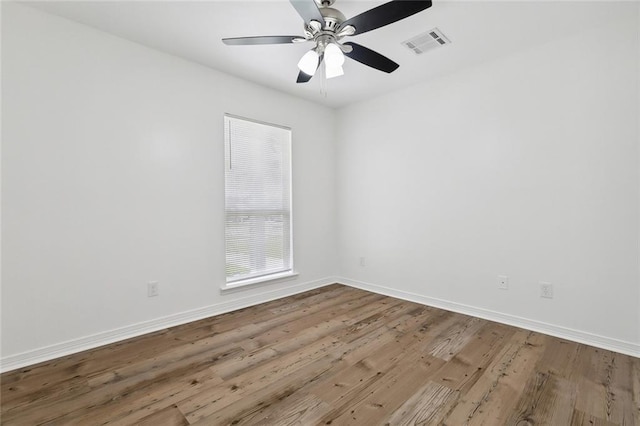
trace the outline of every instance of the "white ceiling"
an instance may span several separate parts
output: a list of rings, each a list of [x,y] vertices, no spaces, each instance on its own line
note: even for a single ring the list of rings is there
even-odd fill
[[[269,87],[333,107],[338,107],[408,86],[490,60],[596,26],[609,18],[616,4],[602,2],[480,1],[433,1],[432,7],[400,22],[349,39],[379,52],[400,64],[400,68],[392,74],[386,74],[349,60],[344,64],[345,75],[331,80],[316,78],[306,84],[296,84],[298,59],[311,47],[310,43],[288,45],[252,46],[228,46],[221,43],[221,38],[260,35],[289,35],[302,34],[302,20],[288,1],[246,1],[54,1],[28,2],[31,6],[71,19],[127,39]],[[437,27],[452,41],[451,45],[417,56],[399,43],[433,27]],[[348,18],[385,2],[364,0],[337,0],[334,6]]]

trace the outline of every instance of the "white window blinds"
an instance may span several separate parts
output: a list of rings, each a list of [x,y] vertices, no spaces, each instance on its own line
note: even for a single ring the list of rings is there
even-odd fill
[[[226,252],[226,271],[227,283],[233,283],[244,280],[292,271],[291,192],[291,133],[290,129],[225,115],[225,205],[226,223],[225,230]]]

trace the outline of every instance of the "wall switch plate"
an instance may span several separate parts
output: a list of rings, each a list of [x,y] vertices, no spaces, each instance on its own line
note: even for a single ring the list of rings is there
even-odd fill
[[[152,282],[148,282],[147,293],[148,297],[154,297],[159,295],[159,283],[156,281],[150,281]]]
[[[508,276],[503,275],[499,275],[498,278],[498,288],[504,290],[508,290],[509,286]]]
[[[540,297],[552,299],[554,295],[553,290],[553,286],[551,283],[545,282],[539,282],[540,286]]]
[[[366,261],[365,257],[360,257],[359,259],[359,263],[361,267],[365,267],[366,265]]]

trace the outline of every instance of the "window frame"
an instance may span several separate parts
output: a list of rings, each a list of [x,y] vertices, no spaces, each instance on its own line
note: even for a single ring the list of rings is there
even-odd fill
[[[293,132],[290,127],[254,119],[233,114],[225,113],[223,117],[224,149],[224,227],[224,243],[225,247],[224,252],[225,279],[221,287],[222,290],[227,290],[276,281],[284,281],[294,278],[299,275],[294,266],[293,225],[293,167],[292,150]],[[288,131],[289,135],[287,146],[288,150],[288,164],[286,164],[289,176],[288,189],[289,208],[287,215],[284,209],[282,215],[288,218],[289,237],[288,242],[289,251],[288,256],[290,260],[289,265],[289,269],[283,271],[269,272],[259,275],[230,280],[227,274],[227,251],[228,247],[227,234],[227,219],[229,215],[227,208],[227,179],[226,174],[230,167],[227,154],[232,152],[230,145],[230,129],[228,132],[226,124],[227,119],[234,120],[240,120],[256,124],[278,128]],[[241,214],[237,211],[232,214]]]

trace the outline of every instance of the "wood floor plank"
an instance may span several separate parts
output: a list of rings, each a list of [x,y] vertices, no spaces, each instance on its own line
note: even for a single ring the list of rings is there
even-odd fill
[[[279,352],[286,351],[284,347],[288,343],[299,340],[301,338],[309,339],[307,335],[308,330],[315,329],[318,333],[320,328],[324,328],[325,332],[336,332],[347,324],[351,324],[358,315],[368,315],[373,311],[385,308],[389,302],[381,303],[381,297],[377,295],[369,295],[352,300],[346,300],[341,303],[333,305],[330,309],[326,309],[316,312],[309,312],[302,318],[297,317],[275,329],[268,331],[274,331],[278,334],[263,333],[250,339],[256,343],[256,348],[265,347],[269,347],[274,348],[279,345]],[[328,324],[339,328],[331,328],[327,327]],[[298,339],[291,339],[295,335]]]
[[[574,406],[577,393],[577,386],[572,386],[564,379],[557,377],[552,373],[536,371],[531,375],[517,404],[506,424],[570,424],[574,411],[568,408]]]
[[[183,376],[169,377],[154,381],[148,386],[138,388],[98,405],[74,411],[67,416],[58,418],[56,422],[63,424],[69,419],[73,419],[73,423],[91,425],[103,424],[122,425],[130,425],[136,423],[142,419],[150,416],[154,413],[175,405],[178,402],[190,397],[206,392],[210,388],[218,386],[224,381],[209,368]]]
[[[573,416],[570,425],[573,426],[618,426],[619,424],[602,419],[585,413],[579,410],[574,410]]]
[[[446,411],[440,411],[432,415],[431,424],[442,424],[452,410],[478,381],[485,373],[489,365],[493,362],[500,351],[504,349],[505,342],[510,341],[517,329],[495,323],[487,323],[478,330],[472,340],[446,364],[432,376],[431,380],[455,391],[447,401]]]
[[[569,379],[571,374],[573,374],[576,360],[580,355],[580,351],[586,347],[575,342],[568,341],[551,336],[547,336],[544,352],[538,361],[537,370],[552,373],[557,377],[561,377]]]
[[[193,353],[193,344],[185,347],[185,356],[181,358],[170,350],[170,356],[151,359],[144,359],[138,364],[123,366],[122,370],[116,370],[106,377],[102,376],[88,380],[91,391],[80,394],[71,393],[57,400],[46,399],[35,400],[30,403],[31,415],[26,418],[20,418],[35,424],[42,422],[54,420],[64,416],[68,416],[69,412],[82,410],[86,407],[97,407],[109,402],[123,394],[127,394],[138,388],[143,388],[163,379],[167,375],[172,376],[191,371],[202,369],[213,365],[218,361],[238,351],[236,344],[232,342],[216,349],[209,349],[207,345]],[[20,411],[12,410],[3,413],[3,417],[8,420],[13,420],[16,413],[20,415]]]
[[[138,426],[188,426],[189,423],[184,416],[176,406],[170,406],[145,417],[138,422],[137,423]]]
[[[319,423],[322,416],[331,408],[328,404],[313,395],[303,394],[299,397],[287,398],[280,404],[272,405],[263,409],[259,416],[254,416],[247,424],[259,426],[271,426],[275,424],[285,426],[313,425]],[[243,425],[241,421],[238,425]]]
[[[407,355],[406,359],[399,363],[392,369],[383,374],[382,378],[371,385],[360,395],[351,401],[348,407],[343,405],[342,410],[333,410],[322,419],[325,423],[329,421],[334,425],[342,425],[357,424],[368,425],[375,424],[385,417],[386,413],[396,411],[408,399],[421,388],[428,379],[430,375],[444,364],[443,360],[426,355],[424,359],[416,353]]]
[[[329,336],[305,347],[262,365],[243,374],[229,379],[222,385],[207,392],[179,403],[178,407],[185,413],[190,422],[204,418],[244,397],[245,395],[253,393],[268,386],[272,382],[283,381],[285,377],[299,370],[303,370],[318,359],[322,359],[326,361],[325,357],[336,359],[335,351],[343,344]]]
[[[611,414],[609,418],[615,422],[622,424],[633,424],[637,416],[637,410],[634,410],[633,391],[633,365],[629,357],[624,356],[614,353],[614,363],[613,370],[610,375],[608,385],[612,393],[611,397],[614,402],[611,407]]]
[[[632,365],[629,357],[605,350],[590,347],[585,349],[579,371],[579,375],[575,373],[577,383],[581,390],[578,395],[576,402],[576,409],[588,415],[617,424],[630,424],[636,416],[633,409],[633,398],[631,393],[633,388],[632,377]]]
[[[479,425],[505,424],[508,417],[512,412],[519,396],[522,392],[527,379],[533,370],[537,356],[542,352],[542,342],[545,337],[533,332],[518,331],[470,390],[462,396],[461,400],[447,417],[447,424],[456,425],[468,424]]]
[[[402,406],[392,413],[390,417],[386,419],[385,424],[397,426],[406,426],[421,425],[438,424],[450,408],[457,398],[457,391],[430,381],[408,398]]]
[[[413,345],[421,341],[414,333],[426,333],[425,321],[429,318],[434,316],[435,311],[427,308],[422,308],[418,310],[413,310],[403,316],[389,323],[389,328],[399,336],[394,340],[384,342],[377,339],[377,345],[361,345],[360,340],[370,339],[378,334],[379,329],[373,330],[369,334],[357,339],[346,346],[346,350],[342,353],[341,360],[348,361],[343,369],[336,371],[332,374],[327,374],[316,383],[305,387],[304,391],[315,395],[331,405],[336,413],[352,404],[354,399],[371,387],[399,363],[405,361],[408,354],[422,358]],[[363,347],[370,350],[362,351]]]
[[[182,409],[191,424],[202,425],[236,424],[241,423],[252,424],[255,417],[261,417],[263,410],[273,405],[278,404],[296,392],[307,384],[316,380],[324,374],[333,370],[340,361],[333,354],[328,354],[320,358],[316,358],[310,363],[296,370],[287,370],[284,375],[264,380],[257,386],[246,386],[253,392],[244,392],[244,397],[235,399],[232,403],[218,409],[212,410],[210,406],[203,406],[194,411],[189,411],[189,404]]]
[[[634,362],[633,358],[630,358],[632,373],[631,372],[632,388],[632,394],[633,404],[632,409],[634,412],[634,421],[631,423],[635,425],[640,425],[640,361]]]
[[[452,358],[470,341],[480,328],[486,324],[485,320],[470,317],[461,323],[454,324],[442,334],[433,340],[433,343],[428,348],[428,353],[433,356],[448,361]]]
[[[640,359],[496,323],[340,285],[333,285],[179,326],[6,373],[0,376],[0,424],[5,425],[188,425],[363,425],[565,425],[640,425]]]

